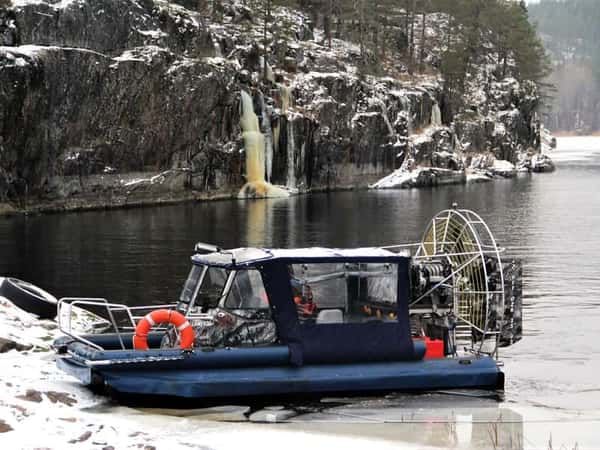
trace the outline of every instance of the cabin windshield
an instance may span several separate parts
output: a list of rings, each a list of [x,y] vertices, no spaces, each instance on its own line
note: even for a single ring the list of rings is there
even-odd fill
[[[229,274],[228,270],[218,267],[214,267],[202,265],[193,265],[191,270],[185,283],[179,299],[179,309],[186,311],[192,310],[196,312],[196,307],[206,310],[217,306],[222,296]]]
[[[182,304],[190,305],[194,301],[197,294],[198,285],[205,267],[201,265],[193,265],[191,270],[185,283],[179,299]]]

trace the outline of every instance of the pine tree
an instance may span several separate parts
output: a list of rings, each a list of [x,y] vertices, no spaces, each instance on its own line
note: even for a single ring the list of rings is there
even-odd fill
[[[431,12],[431,5],[429,0],[421,0],[421,7],[420,5],[421,13],[421,36],[419,58],[419,71],[422,73],[424,69],[424,61],[426,45],[426,31],[427,23],[426,16],[427,18],[427,13]]]
[[[527,9],[524,4],[517,4],[509,3],[505,5],[507,12],[507,18],[511,26],[508,34],[507,43],[507,47],[511,49],[516,67],[516,71],[515,76],[521,80],[531,80],[539,84],[543,82],[544,78],[548,76],[550,72],[550,63],[544,47],[536,32],[535,28],[529,23]]]

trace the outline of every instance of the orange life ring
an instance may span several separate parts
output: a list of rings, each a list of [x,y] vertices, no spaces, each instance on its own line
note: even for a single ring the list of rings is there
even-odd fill
[[[133,339],[133,348],[136,350],[148,350],[149,348],[147,341],[148,334],[153,325],[166,322],[173,324],[180,333],[181,338],[180,349],[188,349],[193,347],[195,337],[193,327],[182,314],[174,310],[160,309],[152,312],[148,314],[138,322]]]

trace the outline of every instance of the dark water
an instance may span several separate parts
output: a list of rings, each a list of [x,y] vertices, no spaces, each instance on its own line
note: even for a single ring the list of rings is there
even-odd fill
[[[485,219],[508,254],[525,259],[525,336],[522,342],[503,352],[507,366],[508,390],[516,401],[561,408],[577,409],[600,408],[600,243],[600,140],[571,139],[561,141],[556,158],[559,170],[552,174],[524,175],[512,180],[500,180],[492,183],[419,190],[342,192],[263,201],[228,201],[149,208],[0,219],[0,276],[13,276],[36,283],[58,296],[97,296],[124,303],[164,303],[175,299],[189,268],[189,257],[196,241],[210,242],[226,247],[249,246],[285,247],[308,246],[366,246],[418,241],[428,221],[434,214],[456,202],[462,207],[475,210]]]
[[[130,303],[147,302],[162,302],[176,297],[189,268],[189,258],[196,241],[215,243],[223,247],[252,246],[283,247],[317,246],[348,247],[418,241],[429,219],[437,212],[448,207],[455,201],[462,207],[476,210],[488,221],[502,243],[521,246],[528,242],[528,236],[513,235],[515,227],[528,233],[533,227],[529,204],[541,177],[526,176],[513,181],[425,190],[369,192],[344,192],[259,201],[227,201],[138,209],[105,211],[0,219],[0,275],[22,278],[41,286],[58,296],[86,295],[103,296],[115,301]]]

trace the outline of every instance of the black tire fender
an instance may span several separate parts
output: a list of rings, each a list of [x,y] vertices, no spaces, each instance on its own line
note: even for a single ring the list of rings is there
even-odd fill
[[[57,312],[57,300],[53,295],[38,287],[30,283],[14,278],[5,278],[0,284],[0,295],[6,298],[19,308],[35,315],[42,319],[55,319]]]

